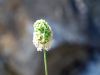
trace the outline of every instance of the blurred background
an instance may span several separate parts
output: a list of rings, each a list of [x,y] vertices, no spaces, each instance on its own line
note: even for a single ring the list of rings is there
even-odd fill
[[[46,20],[52,28],[54,36],[53,37],[52,45],[50,49],[47,54],[48,58],[48,69],[49,75],[100,75],[100,47],[100,0],[0,0],[0,75],[44,75],[44,73],[43,52],[37,52],[35,47],[32,43],[33,31],[33,25],[36,20],[41,19],[41,18]]]

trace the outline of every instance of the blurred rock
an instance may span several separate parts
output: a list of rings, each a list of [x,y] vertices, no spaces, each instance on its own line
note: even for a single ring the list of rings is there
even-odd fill
[[[100,33],[99,27],[100,29],[99,22],[99,7],[100,1],[98,0],[52,0],[8,0],[0,0],[0,75],[43,75],[44,70],[43,65],[43,53],[41,52],[37,52],[36,49],[32,43],[33,26],[32,28],[32,26],[34,21],[38,19],[43,18],[47,20],[51,26],[53,30],[54,34],[53,45],[49,52],[48,53],[48,60],[49,74],[56,75],[79,75],[81,71],[82,68],[83,70],[85,66],[90,59],[92,53],[88,53],[92,51],[92,47],[95,51],[94,47],[95,49],[97,46],[99,51],[99,45],[100,41],[99,37]],[[88,47],[91,47],[91,50],[88,52]]]
[[[75,45],[70,44],[70,45],[66,43],[65,43],[60,46],[54,49],[53,50],[48,52],[48,71],[50,75],[52,74],[53,75],[78,75],[83,69],[84,71],[85,66],[87,62],[90,57],[88,51],[88,47],[85,46]],[[44,75],[44,65],[41,65],[43,64],[43,60],[41,60],[41,64],[39,66],[41,67],[38,68],[40,71],[37,70],[37,75]],[[43,59],[43,58],[44,57],[40,58]]]

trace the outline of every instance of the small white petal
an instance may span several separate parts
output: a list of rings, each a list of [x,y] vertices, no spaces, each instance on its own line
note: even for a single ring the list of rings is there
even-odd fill
[[[37,50],[38,51],[42,51],[42,49],[38,47]]]

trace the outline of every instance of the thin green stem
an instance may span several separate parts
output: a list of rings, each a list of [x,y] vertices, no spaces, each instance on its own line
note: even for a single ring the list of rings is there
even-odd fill
[[[47,63],[47,59],[46,50],[42,50],[44,51],[44,61],[45,71],[45,75],[48,75]]]

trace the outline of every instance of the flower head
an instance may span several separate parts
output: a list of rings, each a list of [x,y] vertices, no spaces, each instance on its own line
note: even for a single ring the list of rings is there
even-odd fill
[[[49,50],[47,49],[51,47],[50,46],[52,39],[52,34],[53,36],[51,28],[45,20],[41,19],[39,20],[38,20],[34,23],[33,28],[34,26],[33,39],[33,43],[36,47],[38,51],[41,51],[42,49]]]

